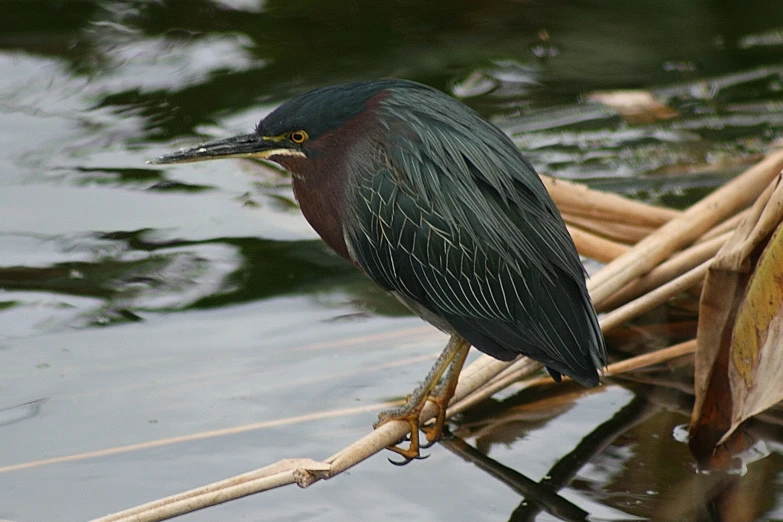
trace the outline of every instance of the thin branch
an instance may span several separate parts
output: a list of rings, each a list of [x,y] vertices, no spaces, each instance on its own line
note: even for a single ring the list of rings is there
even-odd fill
[[[93,458],[110,456],[129,452],[150,449],[185,442],[189,442],[230,435],[261,429],[295,424],[374,411],[392,406],[399,405],[401,402],[387,402],[364,405],[352,408],[343,408],[274,419],[270,420],[184,435],[92,451],[26,462],[0,467],[0,473],[15,471],[46,465],[77,461]]]
[[[267,467],[166,498],[98,519],[94,522],[155,522],[263,491],[294,483],[304,488],[321,479],[327,479],[351,467],[388,446],[397,442],[410,431],[406,422],[394,421],[381,426],[331,457],[320,462],[309,459],[286,459]],[[460,380],[455,396],[455,407],[459,406],[459,400],[481,389],[482,380],[488,381],[499,374],[509,365],[487,357],[482,357],[466,370],[469,378]],[[606,375],[612,375],[654,364],[693,352],[695,345],[695,340],[613,364],[607,368]],[[422,413],[422,420],[428,420],[435,415],[435,407],[429,404]],[[526,386],[540,385],[549,378],[527,381]]]

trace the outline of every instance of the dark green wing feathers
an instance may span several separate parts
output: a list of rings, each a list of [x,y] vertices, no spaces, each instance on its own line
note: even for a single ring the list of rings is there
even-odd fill
[[[373,152],[349,167],[353,181],[347,211],[352,214],[345,237],[355,261],[372,278],[440,328],[460,334],[479,350],[506,361],[521,353],[543,362],[556,378],[560,372],[587,386],[598,383],[597,369],[606,363],[605,347],[584,284],[584,269],[559,215],[538,176],[503,133],[460,104],[435,91],[419,88],[397,91],[384,99],[376,110],[387,135],[375,144],[367,140]],[[398,103],[398,96],[406,96],[404,103]]]

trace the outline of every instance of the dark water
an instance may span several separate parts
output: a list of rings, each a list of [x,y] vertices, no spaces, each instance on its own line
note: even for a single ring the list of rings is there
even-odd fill
[[[202,139],[246,132],[278,103],[312,87],[344,81],[393,76],[417,80],[452,93],[509,131],[540,170],[657,203],[684,206],[752,163],[779,138],[783,127],[783,4],[777,2],[643,1],[328,2],[225,0],[139,2],[19,0],[0,4],[0,475],[0,520],[83,520],[188,489],[288,457],[324,458],[368,431],[380,402],[405,395],[421,377],[444,341],[443,335],[411,316],[323,246],[293,206],[286,177],[271,168],[231,161],[166,168],[145,165],[147,159]],[[397,469],[379,455],[343,476],[305,491],[286,487],[188,516],[184,520],[550,520],[590,516],[596,520],[691,520],[700,516],[702,493],[721,489],[719,478],[696,475],[686,446],[674,440],[672,430],[689,419],[688,366],[594,389],[556,389],[517,397],[507,394],[466,417],[458,431],[483,454],[546,488],[520,495],[518,476],[513,487],[438,445],[427,461]],[[783,519],[783,444],[776,416],[753,426],[769,455],[754,463],[734,486],[732,501],[747,519]],[[627,124],[609,109],[584,101],[591,90],[649,88],[682,115],[666,123]],[[680,324],[667,339],[642,334],[612,341],[616,349],[662,346],[693,333],[692,302],[668,313]],[[84,453],[256,424],[255,429],[146,448],[90,455]],[[316,420],[267,423],[320,412],[336,412]]]

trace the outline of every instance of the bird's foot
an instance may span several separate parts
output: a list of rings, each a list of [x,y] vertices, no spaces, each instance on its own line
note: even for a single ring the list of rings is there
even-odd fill
[[[436,405],[438,409],[433,423],[426,426],[421,426],[421,431],[423,431],[427,441],[427,445],[421,445],[421,447],[426,448],[431,446],[439,440],[446,431],[446,412],[448,404],[454,394],[452,389],[450,394],[441,393],[435,396],[428,397],[428,401]]]
[[[390,461],[395,464],[402,465],[416,459],[421,459],[420,449],[432,446],[443,435],[446,418],[446,408],[455,391],[458,377],[470,347],[469,342],[454,334],[421,385],[407,398],[406,403],[402,406],[381,411],[378,416],[378,422],[374,425],[375,429],[390,421],[395,420],[407,422],[411,427],[408,448],[401,447],[399,443],[387,448],[402,456],[405,460],[401,462]],[[434,423],[428,426],[420,426],[421,413],[427,401],[431,401],[438,407]],[[420,442],[420,428],[425,434],[427,443],[423,445]]]
[[[389,460],[392,464],[399,465],[403,465],[407,464],[413,460],[427,458],[420,456],[419,419],[423,406],[426,401],[419,401],[420,404],[412,403],[410,395],[406,404],[400,407],[383,410],[378,414],[378,421],[373,425],[376,429],[389,422],[397,420],[407,422],[410,427],[410,434],[406,438],[409,444],[407,448],[400,446],[405,439],[396,445],[387,446],[388,449],[402,456],[404,460],[400,461]]]
[[[445,431],[445,422],[446,418],[444,404],[447,404],[450,398],[439,396],[434,397],[430,396],[426,398],[418,404],[411,404],[410,399],[405,405],[398,408],[393,408],[381,411],[378,415],[378,422],[374,425],[374,429],[390,421],[399,420],[409,423],[410,431],[407,448],[397,445],[387,446],[388,449],[402,456],[404,460],[400,461],[388,460],[394,465],[404,465],[409,463],[413,460],[424,460],[428,455],[422,456],[420,450],[430,447],[441,438]],[[428,401],[433,402],[438,408],[434,423],[427,426],[420,426],[420,417],[422,409]],[[426,443],[422,443],[419,430],[425,433]]]

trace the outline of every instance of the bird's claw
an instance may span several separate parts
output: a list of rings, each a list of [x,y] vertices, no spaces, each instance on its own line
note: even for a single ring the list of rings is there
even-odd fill
[[[443,425],[436,432],[435,427],[422,427],[421,429],[425,434],[427,441],[425,444],[420,443],[420,449],[426,449],[432,447],[437,442],[446,439],[452,438],[452,435],[447,425]]]
[[[386,459],[391,463],[396,466],[404,466],[408,464],[414,460],[423,460],[427,459],[431,455],[423,455],[419,454],[419,455],[411,457],[403,456],[403,460],[400,461],[396,461],[391,458]],[[389,447],[393,452],[396,447]]]
[[[387,449],[396,453],[403,457],[403,461],[396,461],[390,458],[389,457],[389,462],[397,466],[401,466],[409,464],[412,460],[423,460],[429,457],[429,455],[421,455],[420,450],[422,448],[420,441],[418,430],[418,426],[411,423],[411,433],[402,440],[410,442],[408,448],[404,448],[397,445],[387,446]],[[432,444],[428,444],[427,448]]]
[[[429,441],[429,440],[425,443],[420,443],[419,449],[427,449],[432,447],[437,442],[435,441]]]

